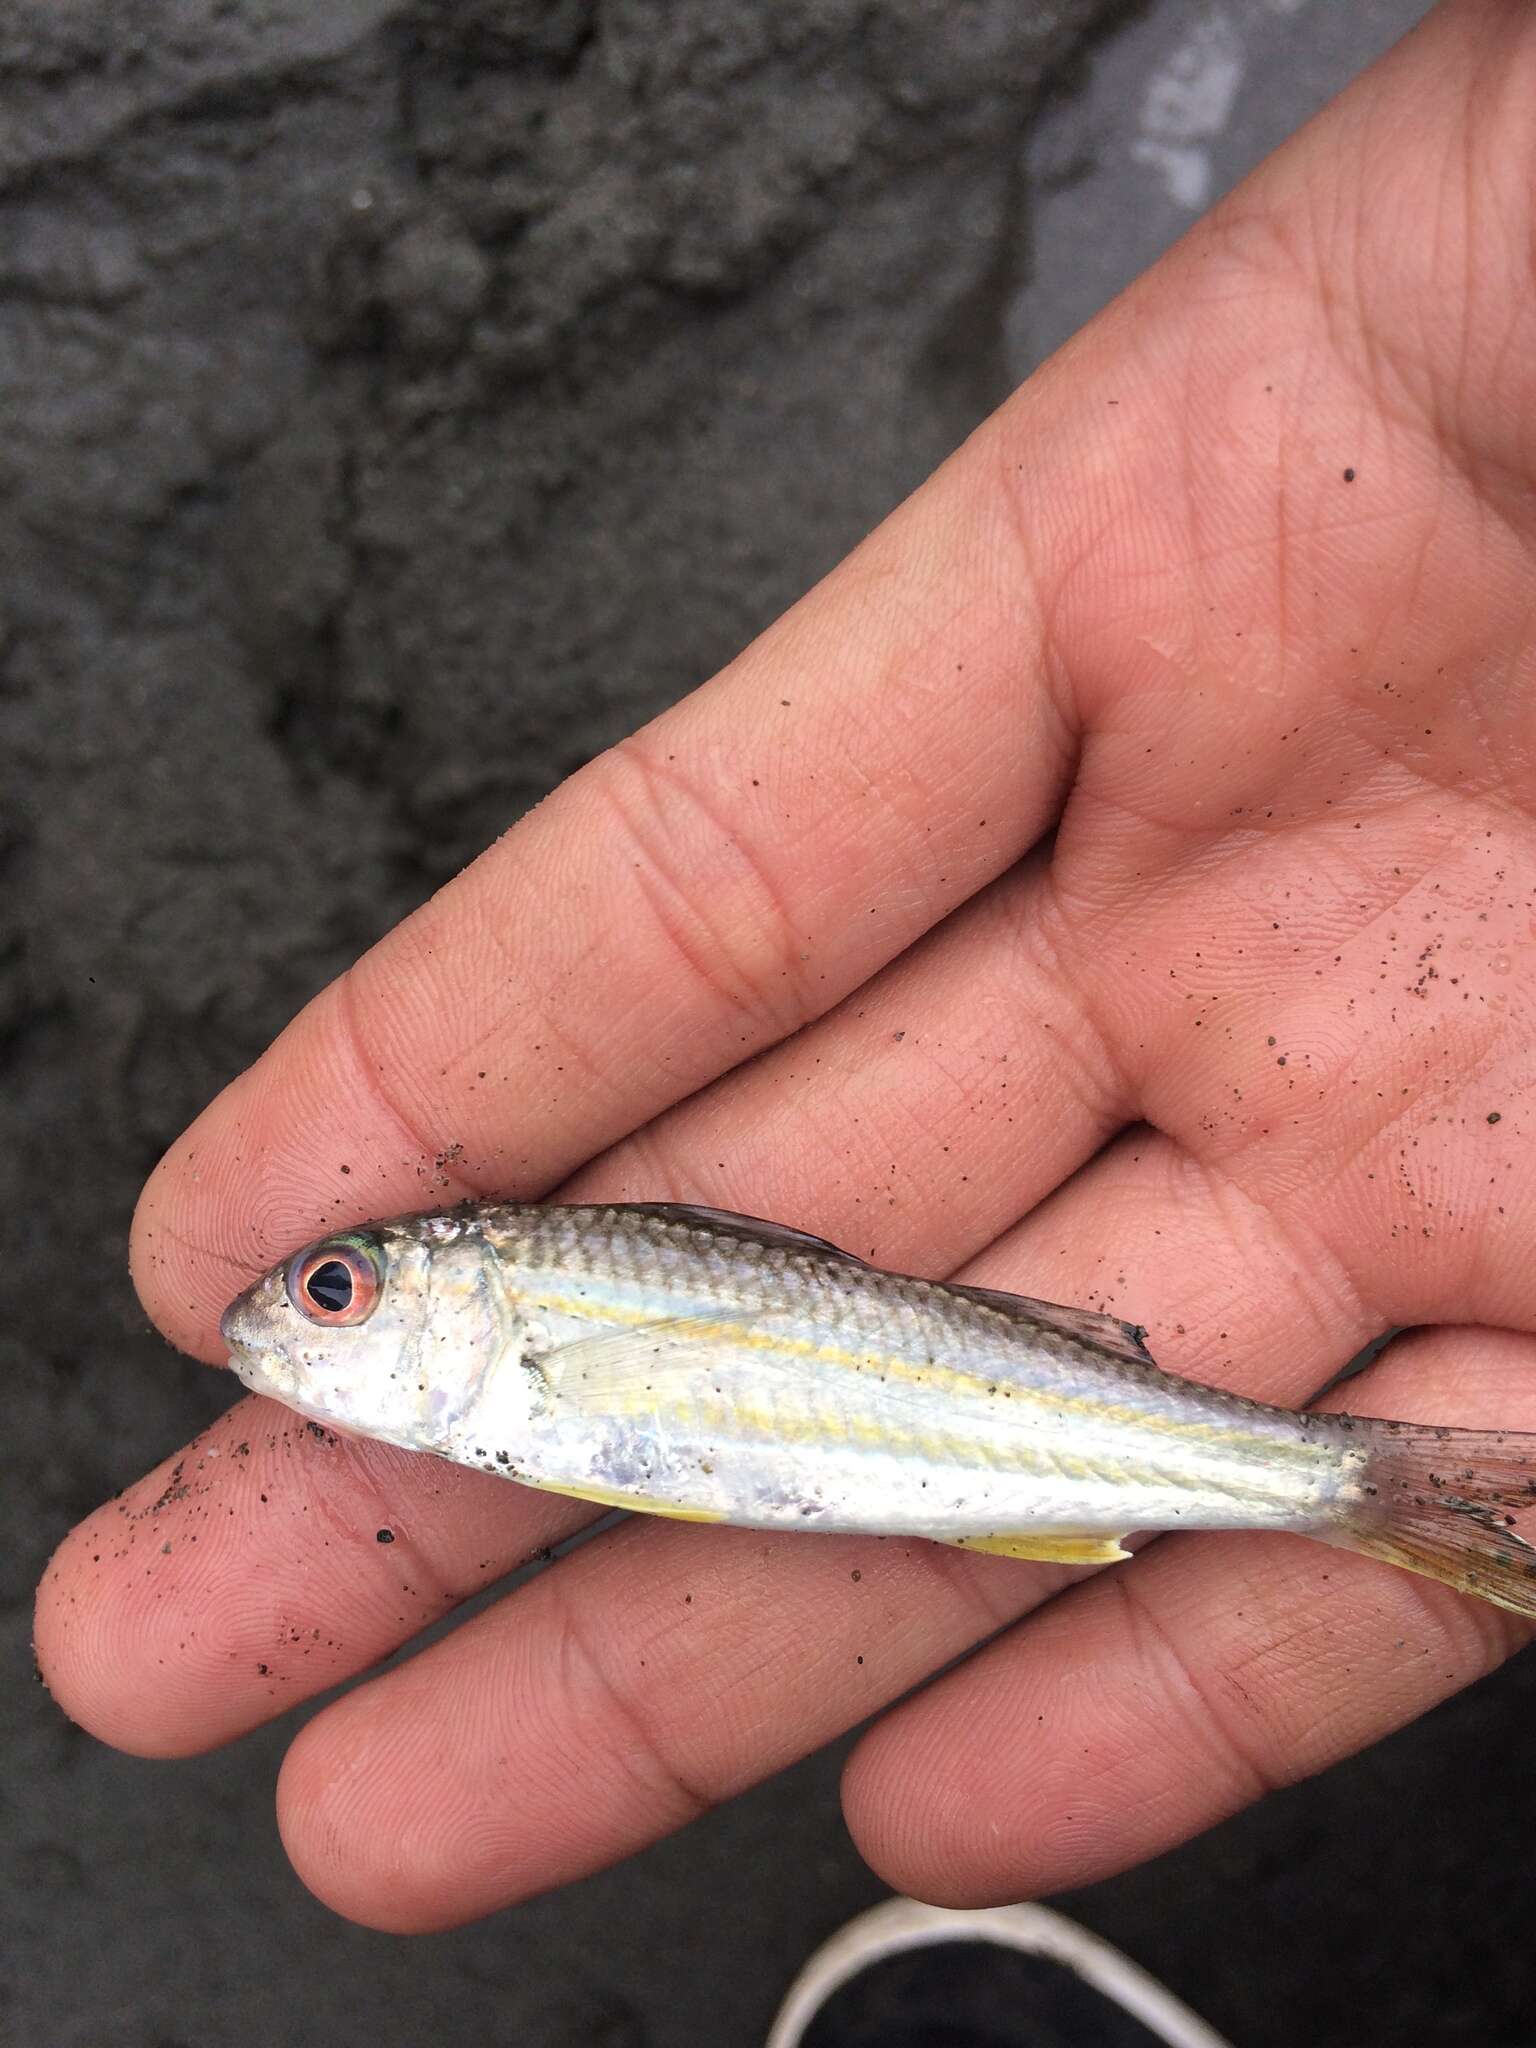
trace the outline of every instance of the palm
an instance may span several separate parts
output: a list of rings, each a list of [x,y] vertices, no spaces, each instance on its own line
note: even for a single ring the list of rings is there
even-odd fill
[[[797,1221],[891,1265],[953,1271],[1138,1317],[1167,1366],[1298,1403],[1387,1325],[1418,1324],[1351,1391],[1352,1406],[1431,1419],[1536,1425],[1520,1376],[1536,1323],[1532,1186],[1518,1144],[1536,1092],[1521,1041],[1536,986],[1529,556],[1536,329],[1526,290],[1533,37],[1497,10],[1469,5],[1431,25],[1040,377],[836,576],[713,686],[576,781],[320,1001],[170,1155],[146,1194],[135,1252],[141,1290],[169,1335],[212,1356],[215,1312],[249,1273],[325,1223],[495,1189],[577,1195],[690,1197]],[[875,1863],[904,1887],[958,1900],[1064,1887],[1138,1858],[1405,1720],[1513,1646],[1513,1621],[1400,1574],[1283,1538],[1178,1538],[1043,1605],[1066,1574],[917,1544],[796,1539],[628,1522],[419,1659],[329,1708],[296,1743],[281,1788],[286,1838],[303,1874],[342,1909],[384,1926],[444,1925],[611,1860],[868,1714],[1006,1622],[1020,1624],[867,1736],[850,1769],[848,1813]],[[95,1517],[61,1551],[39,1607],[40,1654],[63,1703],[109,1740],[160,1754],[207,1747],[378,1658],[433,1612],[582,1522],[585,1509],[369,1446],[324,1446],[242,1402],[154,1518]],[[159,1549],[179,1516],[201,1544]]]

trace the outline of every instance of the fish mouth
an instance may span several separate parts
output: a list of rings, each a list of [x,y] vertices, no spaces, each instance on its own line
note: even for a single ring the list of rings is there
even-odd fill
[[[220,1337],[229,1350],[229,1368],[251,1392],[274,1394],[284,1384],[286,1360],[259,1326],[259,1317],[252,1313],[252,1304],[243,1296],[230,1305],[221,1316],[219,1325]]]
[[[279,1383],[279,1375],[274,1369],[278,1363],[275,1355],[226,1337],[230,1352],[228,1367],[247,1389],[253,1392],[268,1394],[274,1393]]]
[[[229,1367],[243,1378],[251,1367],[258,1347],[252,1343],[248,1332],[242,1326],[241,1303],[231,1305],[220,1318],[219,1333],[222,1341],[229,1351]]]

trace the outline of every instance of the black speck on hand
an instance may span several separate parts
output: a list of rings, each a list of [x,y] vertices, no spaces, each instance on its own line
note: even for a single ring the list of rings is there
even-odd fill
[[[1486,1120],[1489,1125],[1495,1125],[1501,1121],[1501,1112],[1493,1111],[1487,1114]]]
[[[395,1539],[394,1532],[388,1528],[380,1528],[376,1533],[376,1541],[381,1544],[391,1544]]]

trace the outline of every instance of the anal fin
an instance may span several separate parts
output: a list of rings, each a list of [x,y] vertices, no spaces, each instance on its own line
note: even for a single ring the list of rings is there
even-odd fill
[[[997,1535],[945,1539],[955,1547],[1022,1560],[1045,1561],[1073,1565],[1111,1563],[1128,1559],[1133,1554],[1123,1548],[1121,1539],[1113,1536],[1041,1533],[1035,1534]]]
[[[518,1473],[520,1482],[538,1490],[555,1493],[608,1509],[615,1509],[701,1524],[718,1524],[726,1519],[723,1513],[714,1510],[677,1504],[663,1499],[575,1481],[549,1481]]]

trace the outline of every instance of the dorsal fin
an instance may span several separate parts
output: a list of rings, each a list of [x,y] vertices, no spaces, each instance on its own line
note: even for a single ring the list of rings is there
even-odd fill
[[[1054,1328],[1069,1336],[1137,1364],[1156,1364],[1145,1343],[1145,1328],[1104,1313],[1052,1303],[999,1290],[949,1283],[951,1292],[1015,1318],[1022,1318]]]
[[[827,1240],[785,1225],[742,1214],[695,1204],[670,1203],[612,1204],[630,1213],[651,1215],[669,1222],[729,1230],[749,1234],[763,1243],[787,1249],[818,1252],[862,1267],[866,1262]]]
[[[1013,1317],[1045,1324],[1069,1336],[1137,1364],[1156,1364],[1145,1344],[1145,1327],[1103,1313],[994,1289],[938,1281],[949,1292]],[[868,1262],[825,1239],[776,1222],[701,1205],[677,1203],[611,1204],[630,1213],[651,1215],[669,1222],[724,1229],[750,1235],[762,1243],[800,1251],[812,1251],[871,1271]]]

